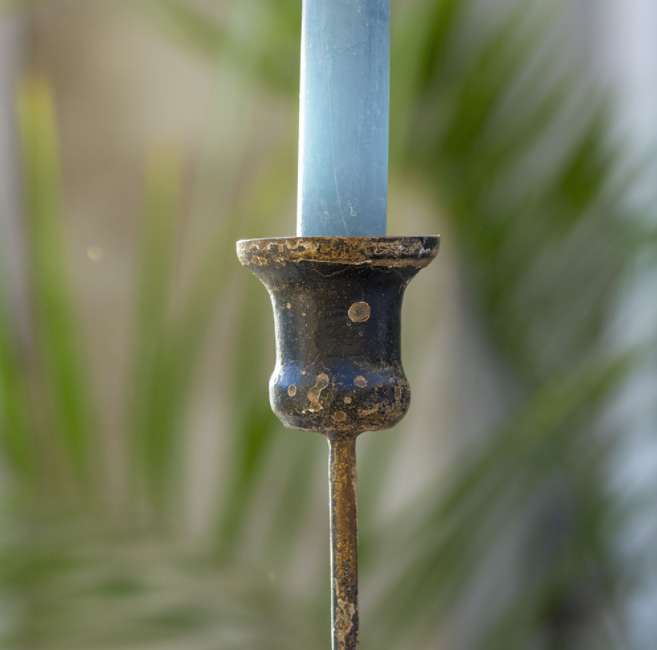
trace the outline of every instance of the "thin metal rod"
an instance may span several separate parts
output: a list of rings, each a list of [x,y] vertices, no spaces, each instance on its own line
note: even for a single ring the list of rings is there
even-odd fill
[[[356,439],[353,435],[335,437],[329,440],[330,452],[329,465],[330,497],[331,559],[332,603],[332,650],[359,650],[358,574],[358,528],[356,455],[355,451]]]

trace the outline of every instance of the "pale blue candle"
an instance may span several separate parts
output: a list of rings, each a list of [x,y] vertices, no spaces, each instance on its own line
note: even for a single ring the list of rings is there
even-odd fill
[[[382,236],[386,234],[388,173],[390,66],[390,0],[303,0],[303,21],[301,71],[299,171],[297,230],[298,236]]]

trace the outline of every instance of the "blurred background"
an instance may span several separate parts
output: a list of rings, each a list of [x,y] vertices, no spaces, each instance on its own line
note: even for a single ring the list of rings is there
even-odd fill
[[[273,324],[266,292],[236,261],[235,240],[295,234],[300,0],[45,0],[0,3],[0,646],[17,650],[288,650],[329,648],[329,568],[326,445],[318,435],[285,430],[268,410],[267,383],[274,364]],[[362,650],[654,650],[657,646],[657,446],[656,430],[657,232],[654,211],[657,189],[657,5],[649,0],[393,0],[392,118],[389,234],[443,234],[440,259],[408,287],[403,336],[406,371],[414,388],[414,408],[394,431],[363,435],[359,442]]]

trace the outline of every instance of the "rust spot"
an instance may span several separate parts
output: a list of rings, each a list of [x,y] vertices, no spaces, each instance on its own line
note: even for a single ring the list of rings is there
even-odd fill
[[[351,404],[352,402],[352,398],[347,396],[348,397],[344,397],[344,400],[343,400],[345,404]]]
[[[365,388],[368,384],[367,380],[362,376],[357,376],[354,381],[355,385],[361,388]]]
[[[341,411],[337,412],[333,414],[333,419],[337,422],[344,422],[347,420],[347,416],[345,412]]]
[[[295,396],[297,392],[297,388],[296,385],[290,385],[287,392],[290,397],[294,397]]]
[[[380,415],[382,410],[383,409],[379,406],[374,407],[376,408],[364,409],[359,412],[362,416],[367,418]]]
[[[365,302],[355,302],[350,308],[348,312],[349,317],[352,322],[359,323],[368,321],[371,315],[371,309],[369,304]]]
[[[323,373],[317,377],[316,385],[308,392],[307,396],[311,403],[309,410],[312,412],[318,412],[323,408],[319,401],[321,393],[329,384],[329,378],[327,374]]]

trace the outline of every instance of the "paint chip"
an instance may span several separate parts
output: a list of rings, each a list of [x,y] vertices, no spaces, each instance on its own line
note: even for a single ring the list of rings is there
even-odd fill
[[[369,304],[365,302],[355,302],[350,308],[348,313],[350,320],[356,323],[360,323],[368,321],[371,315],[371,309]]]
[[[327,374],[323,373],[318,376],[315,386],[308,392],[307,396],[311,403],[309,410],[312,412],[319,412],[323,407],[319,401],[321,393],[329,384],[329,378]]]

